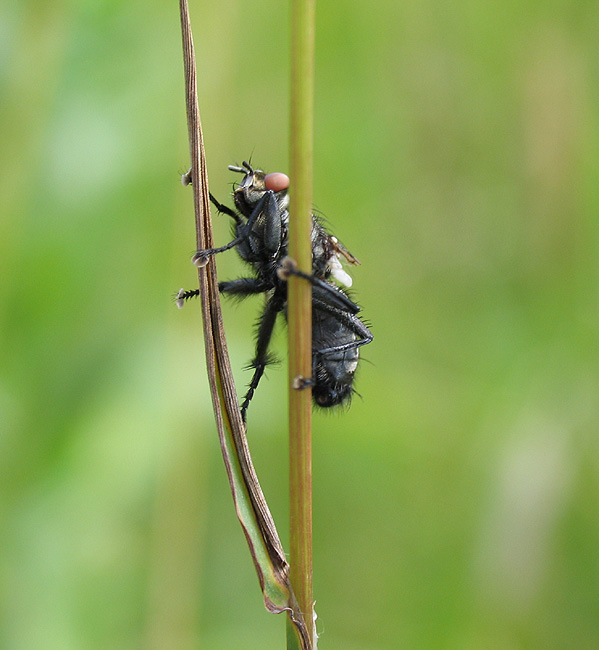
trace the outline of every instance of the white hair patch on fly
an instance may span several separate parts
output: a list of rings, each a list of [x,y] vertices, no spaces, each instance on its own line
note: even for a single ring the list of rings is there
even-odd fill
[[[347,287],[351,287],[353,283],[353,279],[351,277],[343,268],[339,258],[339,253],[334,253],[329,259],[327,263],[331,273],[331,276],[337,281]]]

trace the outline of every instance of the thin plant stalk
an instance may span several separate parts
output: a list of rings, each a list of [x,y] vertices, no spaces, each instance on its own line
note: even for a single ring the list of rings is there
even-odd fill
[[[289,432],[290,474],[290,551],[291,583],[315,648],[312,577],[312,472],[311,449],[311,388],[298,389],[298,382],[312,376],[312,286],[302,278],[290,276],[288,282],[289,357]],[[314,28],[315,0],[291,0],[291,41],[290,190],[290,218],[289,255],[305,273],[312,273],[311,231],[312,217],[314,70]],[[295,634],[288,625],[288,648],[297,648]]]

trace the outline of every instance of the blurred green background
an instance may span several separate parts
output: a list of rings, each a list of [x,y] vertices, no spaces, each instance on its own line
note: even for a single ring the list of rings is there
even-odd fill
[[[315,203],[342,241],[363,263],[353,271],[355,293],[376,337],[364,351],[351,410],[314,416],[315,587],[321,648],[352,650],[534,650],[599,648],[599,224],[599,8],[595,2],[394,2],[319,2],[317,9]],[[9,650],[207,650],[284,648],[284,618],[266,614],[246,543],[233,511],[208,396],[198,304],[178,312],[170,299],[178,287],[194,288],[192,195],[178,180],[189,164],[177,2],[7,1],[0,17],[1,356],[0,373],[0,647]],[[247,158],[270,171],[288,169],[288,10],[285,2],[191,1],[199,71],[199,90],[212,193],[228,202],[235,176],[225,166]],[[271,369],[249,410],[249,437],[258,474],[287,546],[286,376],[284,366]],[[250,375],[242,369],[253,354],[252,328],[261,300],[225,306],[226,327],[240,394]],[[242,273],[235,253],[219,258],[219,277],[232,278]],[[215,241],[228,242],[229,219],[216,217]],[[281,326],[275,348],[283,358],[287,339]]]

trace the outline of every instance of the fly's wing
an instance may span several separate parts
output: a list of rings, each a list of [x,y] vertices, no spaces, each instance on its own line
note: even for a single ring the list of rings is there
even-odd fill
[[[344,269],[341,262],[341,258],[353,265],[360,265],[359,260],[355,257],[339,242],[337,238],[333,236],[329,236],[328,246],[330,253],[327,263],[328,268],[332,277],[339,283],[347,287],[351,287],[353,282],[352,278]]]
[[[349,250],[343,246],[335,236],[330,236],[331,245],[337,256],[337,257],[342,256],[346,259],[347,262],[353,265],[359,265],[362,263],[354,256],[353,256]]]

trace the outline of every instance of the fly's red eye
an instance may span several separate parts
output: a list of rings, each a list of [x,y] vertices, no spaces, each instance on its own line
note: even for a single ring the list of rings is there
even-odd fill
[[[264,178],[264,184],[266,189],[276,192],[287,189],[290,183],[289,178],[286,174],[279,172],[267,174]]]

